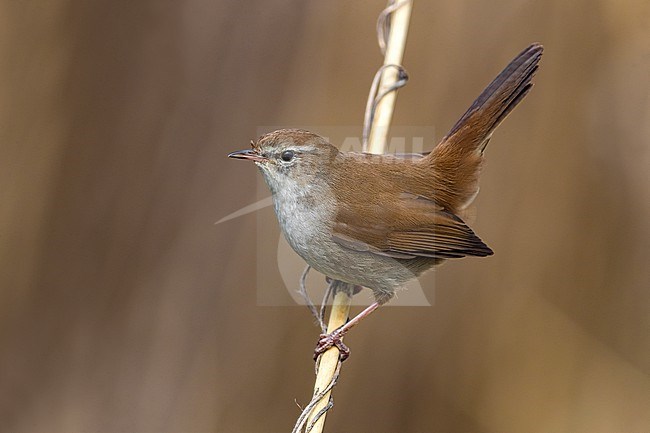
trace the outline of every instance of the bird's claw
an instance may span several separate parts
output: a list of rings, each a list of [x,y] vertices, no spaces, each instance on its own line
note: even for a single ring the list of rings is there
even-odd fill
[[[341,341],[344,335],[337,330],[327,334],[321,334],[314,351],[314,360],[316,360],[319,356],[332,347],[336,346],[338,348],[340,355],[340,361],[345,361],[349,357],[350,349]]]

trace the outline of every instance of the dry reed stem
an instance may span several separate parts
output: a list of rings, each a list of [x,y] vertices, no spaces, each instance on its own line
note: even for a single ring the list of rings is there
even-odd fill
[[[314,397],[308,407],[312,407],[307,418],[299,421],[293,431],[306,424],[308,433],[322,433],[324,426],[327,410],[332,406],[331,397],[331,390],[335,384],[340,370],[340,354],[338,348],[334,346],[320,356],[314,390]],[[369,146],[367,152],[379,154],[386,152],[388,132],[396,99],[396,93],[389,90],[399,78],[396,68],[384,67],[378,94],[388,92],[385,97],[381,98],[377,106],[370,132]],[[400,2],[392,15],[385,56],[384,65],[401,65],[404,51],[412,7],[412,0]],[[332,332],[345,324],[348,318],[352,297],[350,291],[338,290],[335,295],[328,323],[327,332]]]
[[[334,346],[320,356],[319,361],[314,389],[314,395],[317,395],[327,388],[332,382],[339,367],[340,361],[340,353],[338,347]],[[351,293],[344,290],[340,290],[335,293],[332,307],[329,318],[327,332],[330,333],[344,325],[348,319],[352,297]],[[312,424],[311,433],[319,433],[323,431],[326,413],[320,411],[330,404],[331,388],[323,394],[318,402],[311,411],[308,418],[307,423],[308,428]]]
[[[412,1],[404,1],[392,14],[390,28],[384,61],[384,66],[391,65],[401,65],[405,46],[408,29],[412,8]],[[396,97],[396,92],[390,92],[378,102],[370,132],[368,147],[366,151],[370,153],[381,154],[386,152],[388,133],[393,114]],[[398,79],[398,69],[390,67],[385,67],[383,71],[378,93],[380,95],[389,90]]]

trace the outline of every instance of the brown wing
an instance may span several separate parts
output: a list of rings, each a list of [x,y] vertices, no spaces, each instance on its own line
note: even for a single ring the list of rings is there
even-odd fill
[[[487,256],[493,254],[492,250],[484,243],[478,237],[459,217],[440,211],[434,215],[434,224],[429,227],[418,227],[417,230],[397,231],[390,233],[387,239],[388,246],[390,251],[424,257],[453,258],[458,258],[466,256]]]
[[[466,256],[486,256],[492,254],[492,250],[480,240],[472,230],[458,217],[445,211],[432,200],[411,194],[402,194],[395,200],[387,200],[365,208],[365,218],[358,218],[359,210],[340,208],[333,229],[333,238],[340,246],[358,251],[365,251],[400,259],[408,259],[418,257],[445,258],[458,258]]]

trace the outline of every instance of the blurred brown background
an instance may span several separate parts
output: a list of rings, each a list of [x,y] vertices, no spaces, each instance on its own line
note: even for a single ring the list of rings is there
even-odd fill
[[[384,1],[92,1],[4,2],[0,6],[0,416],[3,433],[289,432],[299,412],[294,402],[307,403],[313,383],[312,351],[318,333],[305,307],[257,307],[255,266],[258,237],[255,214],[218,225],[212,223],[256,199],[256,168],[224,158],[227,152],[246,147],[260,125],[361,125],[369,83],[380,62],[373,25]],[[412,79],[398,97],[396,125],[434,125],[441,137],[485,86],[528,43],[539,40],[547,47],[535,89],[496,133],[490,145],[473,227],[496,252],[492,258],[455,261],[422,279],[424,289],[436,279],[435,307],[388,307],[353,331],[347,340],[352,349],[325,430],[332,432],[650,432],[650,33],[650,4],[646,1],[429,1],[416,0],[404,63]]]

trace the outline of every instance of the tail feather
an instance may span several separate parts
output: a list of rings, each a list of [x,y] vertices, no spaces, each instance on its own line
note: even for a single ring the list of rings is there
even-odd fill
[[[536,72],[543,52],[543,47],[539,44],[533,44],[524,50],[491,82],[452,128],[443,141],[447,141],[453,138],[454,141],[463,140],[465,145],[475,144],[479,149],[484,140],[488,139],[494,130],[526,95],[533,86],[532,79]]]
[[[491,82],[432,152],[423,159],[423,163],[432,164],[438,187],[437,198],[447,209],[456,212],[463,209],[471,202],[478,192],[478,177],[483,158],[482,154],[494,130],[521,101],[533,86],[532,80],[537,70],[543,51],[542,44],[532,44],[511,61],[509,65]]]

